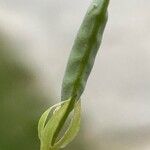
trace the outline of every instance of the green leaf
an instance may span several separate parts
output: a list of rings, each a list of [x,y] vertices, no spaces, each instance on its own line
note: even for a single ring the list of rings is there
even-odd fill
[[[45,123],[49,114],[52,110],[53,109],[60,106],[62,103],[62,102],[59,103],[51,107],[47,110],[44,112],[39,121],[38,126],[38,136],[40,140],[44,129]]]
[[[52,146],[52,142],[54,134],[58,127],[67,110],[70,103],[70,100],[68,100],[63,102],[62,102],[55,105],[51,107],[46,111],[44,112],[39,121],[38,128],[39,140],[40,138],[41,144],[41,150],[56,150],[64,147],[73,140],[79,130],[80,126],[81,110],[80,102],[76,103],[74,109],[73,118],[69,127],[62,138],[56,143],[55,142]],[[47,119],[49,114],[54,108],[54,110],[52,115],[49,119],[47,123],[46,122]]]
[[[76,136],[80,128],[81,118],[81,103],[79,100],[75,105],[73,112],[74,110],[74,112],[72,120],[70,125],[69,126],[68,130],[67,130],[62,138],[54,145],[57,149],[57,147],[63,148],[67,146],[65,145],[68,145]]]

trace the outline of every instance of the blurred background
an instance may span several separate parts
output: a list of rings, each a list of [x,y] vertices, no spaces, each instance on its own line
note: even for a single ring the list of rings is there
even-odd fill
[[[39,141],[37,135],[37,123],[40,116],[45,109],[54,104],[60,101],[60,95],[61,85],[68,57],[76,34],[91,0],[4,0],[0,0],[0,120],[0,150],[39,150]],[[130,0],[126,1],[114,0],[110,0],[109,13],[109,20],[105,32],[101,48],[99,52],[85,91],[82,97],[82,107],[83,111],[82,118],[82,127],[80,132],[76,139],[65,150],[127,150],[149,150],[150,148],[150,60],[150,5],[150,1],[146,0]]]

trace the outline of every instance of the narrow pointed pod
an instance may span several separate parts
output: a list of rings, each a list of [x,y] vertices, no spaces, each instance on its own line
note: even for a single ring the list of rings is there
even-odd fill
[[[70,98],[74,99],[79,100],[80,97],[86,85],[87,80],[92,69],[97,52],[100,46],[104,30],[107,20],[107,9],[109,2],[109,0],[93,0],[85,16],[82,24],[79,30],[75,40],[74,43],[68,62],[66,70],[63,81],[61,95],[61,99],[62,101],[67,99]]]
[[[67,99],[71,99],[70,103],[67,110],[59,124],[59,125],[54,135],[52,142],[52,144],[54,144],[62,127],[64,124],[69,114],[72,110],[74,107],[75,101],[79,100],[81,95],[83,92],[86,85],[86,83],[90,73],[93,66],[96,55],[101,43],[105,26],[107,22],[107,10],[109,2],[109,0],[93,0],[85,16],[82,24],[79,30],[75,40],[74,43],[68,62],[67,66],[62,85],[61,98],[62,102],[63,101]]]

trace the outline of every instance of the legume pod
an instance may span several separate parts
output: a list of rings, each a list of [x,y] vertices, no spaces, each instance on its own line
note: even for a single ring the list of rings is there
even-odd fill
[[[50,118],[46,123],[47,118],[50,111],[54,106],[49,109],[42,116],[39,122],[38,130],[39,136],[41,143],[41,150],[57,150],[64,147],[71,142],[76,135],[79,129],[81,116],[81,112],[80,101],[78,101],[80,97],[83,92],[89,75],[93,66],[96,55],[102,40],[103,33],[107,20],[107,8],[110,0],[93,0],[93,1],[89,8],[81,26],[78,33],[73,46],[69,59],[62,86],[61,99],[62,101],[60,107],[55,107],[58,108],[54,112]],[[59,134],[62,129],[65,122],[72,111],[74,111],[72,122],[62,138],[58,141]]]
[[[95,58],[98,50],[101,43],[102,38],[104,29],[107,21],[107,9],[109,2],[109,0],[93,0],[93,1],[88,10],[86,14],[82,24],[79,30],[75,40],[74,43],[69,59],[63,81],[61,95],[61,100],[63,101],[70,98],[74,100],[79,100],[80,97],[82,93],[83,92],[88,78],[94,63]]]

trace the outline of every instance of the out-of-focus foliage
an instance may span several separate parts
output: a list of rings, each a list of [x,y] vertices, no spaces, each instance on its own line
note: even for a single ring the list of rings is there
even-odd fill
[[[13,56],[13,48],[9,46],[9,42],[1,37],[0,40],[0,119],[1,117],[0,126],[0,150],[37,150],[39,147],[39,141],[37,135],[37,122],[42,112],[46,107],[46,102],[44,97],[37,87],[34,75],[27,69],[21,64],[16,62]]]

